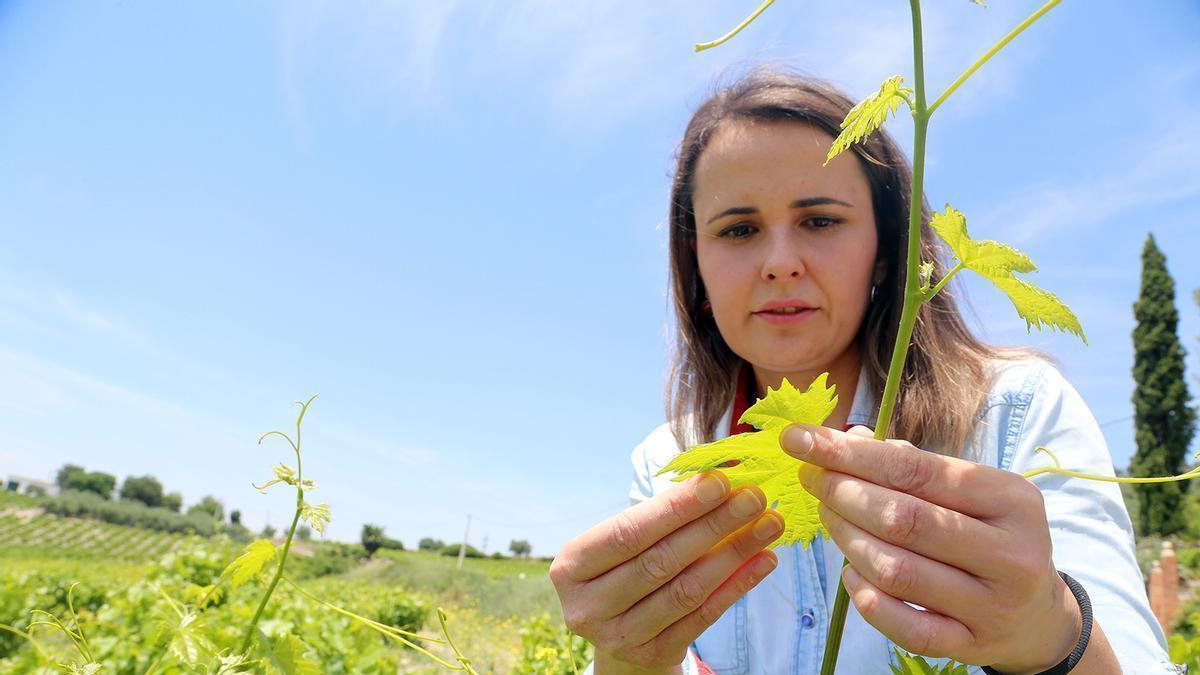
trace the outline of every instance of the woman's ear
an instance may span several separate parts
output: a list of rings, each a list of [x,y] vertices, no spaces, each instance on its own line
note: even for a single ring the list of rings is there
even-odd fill
[[[881,259],[876,262],[873,279],[873,284],[879,287],[887,277],[887,261],[882,259]]]

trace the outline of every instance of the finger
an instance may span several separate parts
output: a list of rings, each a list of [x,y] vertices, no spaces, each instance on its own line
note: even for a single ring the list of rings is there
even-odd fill
[[[887,594],[864,578],[852,565],[843,569],[843,581],[851,600],[865,620],[898,645],[909,652],[935,658],[967,653],[971,650],[972,636],[967,627],[952,618],[927,610],[919,610]]]
[[[769,575],[777,567],[778,559],[773,551],[768,550],[760,552],[740,567],[735,572],[711,593],[701,606],[665,629],[652,641],[667,645],[691,644],[701,634],[715,623],[739,598],[743,596]]]
[[[742,565],[778,537],[783,529],[783,519],[777,512],[768,511],[702,556],[673,579],[631,608],[618,619],[620,631],[640,643],[650,640],[676,621],[700,608],[710,595]]]
[[[1000,550],[1009,540],[1006,531],[988,523],[904,493],[889,489],[850,475],[805,464],[799,471],[800,481],[805,489],[838,515],[882,540],[927,557],[989,579],[1001,576],[1003,569],[998,558],[978,552]]]
[[[944,615],[962,618],[979,611],[984,611],[991,593],[983,583],[961,570],[921,556],[883,541],[842,518],[822,505],[819,510],[822,523],[852,566],[875,587],[894,598],[914,603]]]
[[[584,590],[585,601],[591,602],[593,607],[604,607],[601,614],[608,618],[624,612],[645,597],[674,578],[684,569],[721,541],[758,516],[765,508],[765,495],[754,485],[738,490],[718,508],[695,520],[662,539],[645,551],[609,572],[591,581]]]
[[[594,578],[641,553],[665,536],[719,506],[729,492],[728,479],[718,470],[699,475],[670,490],[629,508],[591,528],[565,546],[558,556],[568,562],[561,573],[570,580],[580,582]]]
[[[782,449],[794,457],[821,467],[860,477],[875,483],[972,516],[987,518],[1004,516],[1014,508],[1013,501],[1019,497],[1023,500],[1026,490],[1012,488],[1015,482],[1029,482],[1013,473],[963,460],[921,450],[906,441],[895,440],[881,441],[822,427],[795,424],[786,428],[780,439]]]

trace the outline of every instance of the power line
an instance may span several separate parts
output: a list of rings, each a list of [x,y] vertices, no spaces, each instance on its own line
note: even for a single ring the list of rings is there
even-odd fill
[[[1099,425],[1100,429],[1110,425],[1122,422],[1133,419],[1134,415],[1129,415],[1122,417],[1113,419],[1105,422]]]

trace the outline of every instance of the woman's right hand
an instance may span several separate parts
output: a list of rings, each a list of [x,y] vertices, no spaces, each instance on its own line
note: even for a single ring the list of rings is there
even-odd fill
[[[765,501],[762,491],[751,485],[730,493],[728,478],[716,471],[698,475],[674,488],[638,504],[597,525],[567,543],[548,570],[558,593],[567,627],[596,646],[595,674],[678,672],[690,644],[735,602],[768,575],[778,563],[774,553],[762,549],[775,540],[783,529],[783,518],[773,510],[764,513]]]

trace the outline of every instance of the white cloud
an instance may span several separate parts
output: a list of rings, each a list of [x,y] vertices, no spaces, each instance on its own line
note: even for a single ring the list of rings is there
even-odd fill
[[[1200,195],[1200,183],[1194,178],[1200,174],[1200,137],[1196,137],[1185,124],[1175,128],[1161,131],[1149,140],[1145,137],[1126,138],[1126,147],[1120,151],[1121,161],[1114,161],[1109,172],[1085,176],[1065,185],[1036,184],[1020,189],[1020,196],[1002,201],[1003,206],[981,217],[984,230],[1003,230],[1014,245],[1061,235],[1084,227],[1095,227],[1129,210],[1168,204]]]
[[[125,344],[143,346],[151,342],[144,334],[130,324],[114,316],[83,305],[78,299],[63,291],[52,292],[54,306],[64,318],[77,326],[106,336]]]
[[[1126,212],[1171,204],[1200,196],[1200,137],[1195,134],[1191,111],[1195,106],[1194,85],[1200,74],[1200,61],[1163,63],[1148,69],[1127,95],[1131,98],[1156,101],[1157,105],[1138,116],[1139,124],[1123,133],[1106,135],[1104,140],[1106,151],[1103,161],[1093,171],[1078,175],[1073,182],[1037,182],[1020,188],[1017,193],[999,201],[1004,205],[978,218],[985,230],[1006,231],[1006,240],[1019,244],[1048,239],[1086,228],[1097,227]]]
[[[89,340],[99,338],[106,339],[121,345],[143,349],[149,347],[153,342],[145,333],[129,322],[114,314],[91,306],[77,295],[61,289],[39,289],[7,283],[0,297],[0,322],[48,336],[63,339],[80,336],[82,332],[84,338]]]
[[[716,74],[766,60],[785,60],[808,72],[842,83],[855,96],[865,95],[891,73],[911,71],[910,17],[904,8],[880,8],[874,0],[796,7],[779,3],[767,10],[748,30],[717,49],[694,55],[691,44],[721,35],[753,9],[755,4],[660,2],[563,3],[546,0],[481,1],[467,5],[457,0],[437,3],[320,3],[288,5],[282,22],[283,76],[293,122],[306,134],[305,77],[318,72],[348,83],[354,106],[395,108],[434,107],[451,91],[499,78],[521,85],[512,97],[544,96],[546,119],[560,128],[601,131],[645,113],[679,107],[682,93],[704,90]],[[1022,17],[1010,8],[931,8],[925,9],[924,30],[930,87],[944,86]],[[980,91],[1003,94],[1030,56],[1015,59],[1006,53],[974,77],[987,83],[970,99],[981,105]]]
[[[395,439],[385,439],[327,420],[323,420],[309,435],[332,452],[366,452],[378,458],[386,459],[399,465],[414,466],[426,466],[435,464],[446,457],[446,453],[441,453],[427,448],[411,446]]]
[[[23,407],[27,413],[61,414],[71,407],[80,405],[113,404],[133,416],[142,415],[159,420],[166,418],[185,418],[195,421],[196,413],[177,405],[92,376],[56,362],[28,353],[0,345],[0,371],[7,376],[0,378],[0,400],[11,402],[14,408]],[[204,419],[203,423],[210,423],[214,420]],[[18,404],[23,398],[24,406]]]

